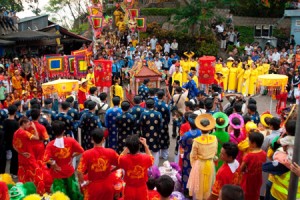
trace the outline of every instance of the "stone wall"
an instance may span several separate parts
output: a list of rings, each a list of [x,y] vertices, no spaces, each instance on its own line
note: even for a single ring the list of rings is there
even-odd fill
[[[170,17],[168,16],[141,16],[146,18],[146,23],[149,23],[156,22],[160,24],[162,24],[169,21]]]

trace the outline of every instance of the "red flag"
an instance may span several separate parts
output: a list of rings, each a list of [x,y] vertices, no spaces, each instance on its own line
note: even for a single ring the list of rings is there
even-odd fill
[[[95,66],[94,70],[95,80],[95,85],[99,87],[110,87],[112,83],[112,61],[110,60],[95,60],[94,62]]]

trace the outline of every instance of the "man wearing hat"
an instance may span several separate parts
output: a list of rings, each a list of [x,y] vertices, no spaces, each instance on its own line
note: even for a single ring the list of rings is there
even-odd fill
[[[20,74],[19,70],[15,70],[14,75],[12,78],[12,87],[14,91],[18,91],[17,92],[20,97],[22,94],[22,85],[23,79],[20,75]]]
[[[87,87],[88,91],[91,87],[95,86],[95,80],[93,68],[92,66],[89,66],[87,70],[88,70],[88,74],[86,76],[87,83]]]
[[[117,116],[116,120],[118,139],[118,152],[119,154],[123,152],[125,145],[125,141],[128,136],[133,134],[133,130],[135,118],[129,113],[130,103],[127,101],[123,101],[121,104],[122,114],[119,116]]]
[[[148,144],[152,154],[154,158],[154,163],[157,167],[159,164],[159,153],[161,149],[161,142],[162,138],[160,133],[163,128],[162,123],[162,116],[160,112],[154,110],[155,102],[153,99],[147,99],[146,104],[147,110],[142,113],[140,119],[140,124],[142,133],[142,137],[146,138]]]
[[[19,73],[20,73],[22,69],[22,68],[19,62],[19,60],[17,57],[13,59],[13,62],[10,66],[8,70],[8,73],[10,77],[13,77],[16,69],[17,71],[18,69]]]
[[[82,141],[82,147],[86,150],[93,148],[93,146],[91,138],[91,132],[96,128],[102,128],[101,121],[100,123],[100,118],[95,114],[96,106],[97,104],[93,101],[89,101],[87,107],[89,111],[81,116],[79,127],[80,127],[82,131],[81,132],[83,138]]]
[[[161,155],[163,159],[167,160],[168,158],[168,149],[170,144],[169,129],[170,117],[171,119],[170,113],[170,109],[168,105],[164,100],[165,94],[163,90],[159,90],[157,93],[158,101],[155,105],[155,109],[159,112],[160,112],[162,116],[162,120],[163,128],[161,131]]]
[[[82,110],[84,109],[84,102],[86,101],[88,93],[87,83],[87,79],[82,78],[82,79],[79,84],[80,84],[80,86],[78,90],[78,97],[79,109]]]
[[[144,107],[143,109],[140,105],[142,101],[142,100],[141,96],[138,96],[138,95],[134,97],[133,101],[135,105],[129,110],[129,113],[133,116],[135,120],[135,124],[133,128],[133,133],[136,134],[140,135],[141,134],[140,129],[140,124],[139,122],[141,114],[144,112]]]
[[[216,131],[211,134],[214,135],[217,137],[218,141],[218,149],[217,156],[220,157],[221,149],[223,144],[227,142],[229,142],[230,137],[227,131],[223,130],[228,126],[229,122],[229,119],[227,115],[225,113],[221,112],[216,112],[218,113],[214,113],[213,116],[215,118],[216,122]],[[222,166],[223,162],[223,161],[219,159],[217,164],[216,167],[216,172]]]
[[[210,195],[214,177],[215,177],[215,166],[213,161],[217,153],[218,142],[216,136],[208,134],[215,128],[216,121],[211,114],[203,114],[198,116],[195,120],[195,124],[197,128],[201,130],[202,135],[194,139],[190,156],[191,161],[192,169],[189,176],[187,187],[188,187],[190,196],[196,199],[207,199]],[[206,170],[199,170],[204,169]]]

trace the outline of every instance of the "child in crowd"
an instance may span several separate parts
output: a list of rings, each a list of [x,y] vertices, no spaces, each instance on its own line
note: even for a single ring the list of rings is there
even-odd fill
[[[170,197],[174,189],[175,183],[171,177],[167,175],[162,175],[157,181],[156,186],[157,190],[161,197],[160,196],[160,200],[171,200],[171,198]]]
[[[220,155],[220,159],[225,162],[224,163],[218,171],[217,173],[215,182],[212,188],[212,193],[209,198],[209,200],[217,200],[219,196],[221,188],[225,185],[228,184],[238,184],[239,176],[239,167],[240,165],[236,158],[238,154],[238,148],[236,144],[229,142],[222,144],[221,154]]]
[[[245,200],[254,200],[259,199],[260,195],[260,188],[262,184],[262,164],[267,161],[266,160],[266,152],[261,149],[261,147],[264,141],[264,137],[261,133],[256,130],[255,131],[251,131],[248,137],[249,137],[249,152],[243,157],[243,161],[241,165],[242,178],[241,185],[242,188],[245,193]]]
[[[288,120],[285,126],[286,132],[286,136],[283,137],[278,140],[277,139],[277,143],[281,144],[281,145],[287,154],[288,158],[289,161],[292,162],[293,152],[295,140],[296,121],[296,120]]]
[[[148,194],[148,196],[149,200],[158,200],[160,198],[160,194],[155,190],[155,186],[156,182],[154,178],[149,178],[147,182]]]
[[[120,168],[125,169],[125,175],[124,180],[126,184],[124,191],[124,200],[142,200],[147,199],[148,191],[146,183],[148,180],[148,176],[147,172],[149,167],[151,167],[154,163],[154,159],[150,151],[145,138],[140,138],[136,135],[131,135],[126,138],[125,146],[127,147],[124,150],[120,155],[118,163]],[[139,153],[140,145],[141,144],[144,146],[146,154]]]
[[[244,193],[241,187],[239,186],[234,185],[230,185],[228,184],[223,186],[219,196],[219,200],[244,200]]]

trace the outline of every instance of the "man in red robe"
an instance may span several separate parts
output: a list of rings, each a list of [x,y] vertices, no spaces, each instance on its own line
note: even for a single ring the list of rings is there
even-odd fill
[[[37,192],[40,194],[44,194],[45,192],[49,192],[51,184],[45,180],[50,178],[46,173],[47,171],[44,166],[39,165],[35,158],[34,154],[34,150],[32,140],[39,140],[38,133],[34,124],[30,122],[28,118],[23,117],[19,120],[20,128],[14,133],[13,140],[13,145],[14,149],[18,152],[18,176],[19,182],[25,183],[26,182],[34,182],[37,188]],[[27,131],[31,125],[34,130],[34,134]]]
[[[83,110],[84,108],[84,103],[87,99],[88,90],[87,85],[87,81],[86,79],[82,79],[80,83],[82,85],[79,87],[78,94],[78,101],[80,110]]]
[[[224,161],[224,163],[218,171],[217,173],[215,182],[212,188],[212,192],[208,200],[217,200],[219,196],[219,194],[223,186],[227,184],[231,184],[235,185],[238,184],[238,180],[239,174],[238,175],[239,167],[239,162],[235,159],[238,154],[238,148],[236,144],[230,142],[222,144],[222,147],[220,155],[220,159]]]
[[[73,157],[77,156],[83,153],[84,151],[83,149],[77,141],[71,137],[64,137],[65,127],[65,123],[57,120],[52,123],[52,130],[56,137],[55,140],[51,141],[46,147],[43,161],[51,165],[50,173],[54,181],[52,185],[52,192],[60,191],[64,193],[73,200],[77,200],[82,199],[82,195],[78,189],[78,183],[75,177],[75,171],[72,165],[72,161]]]
[[[127,137],[125,145],[126,147],[120,156],[119,161],[119,167],[125,170],[125,175],[124,180],[126,184],[124,191],[124,200],[148,200],[148,191],[146,183],[148,179],[148,168],[154,164],[154,159],[151,154],[145,138],[139,138],[136,134],[131,136]],[[144,146],[146,154],[142,154],[138,152],[140,148],[140,142]]]
[[[92,140],[94,144],[94,148],[91,149],[84,152],[82,156],[77,170],[80,184],[83,185],[87,184],[87,186],[84,190],[84,199],[87,200],[109,199],[113,199],[115,191],[114,187],[113,176],[116,174],[111,173],[112,166],[117,166],[119,155],[112,149],[102,147],[105,142],[104,133],[102,129],[96,128],[91,132]],[[86,182],[84,180],[84,175],[87,175],[88,178]]]
[[[37,161],[42,161],[43,159],[45,148],[44,141],[48,141],[49,140],[49,136],[46,129],[43,125],[38,122],[40,115],[40,110],[38,109],[31,109],[30,114],[30,115],[32,118],[32,122],[33,122],[35,126],[39,136],[39,140],[32,141],[33,148],[36,150],[33,152]],[[31,127],[26,131],[28,131],[33,134],[34,133],[34,129]]]

